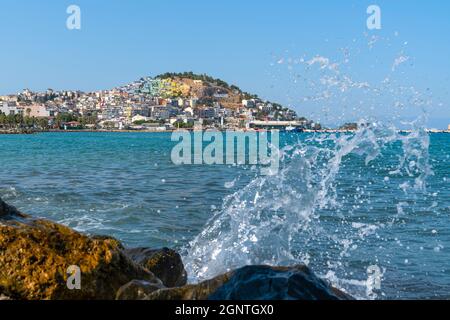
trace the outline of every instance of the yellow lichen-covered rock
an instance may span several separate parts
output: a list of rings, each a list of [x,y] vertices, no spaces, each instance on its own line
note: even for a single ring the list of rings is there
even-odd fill
[[[166,288],[162,283],[158,283],[139,280],[133,280],[120,288],[117,292],[116,300],[145,300],[147,295],[157,290]]]
[[[7,205],[0,199],[0,293],[15,299],[114,299],[119,288],[135,279],[160,282],[151,272],[133,262],[124,254],[120,242],[111,238],[95,238],[84,235],[62,225],[45,220],[35,219],[20,213],[14,208]],[[69,275],[67,271],[70,266],[78,266],[81,271],[81,289],[70,290],[67,285]]]
[[[161,280],[166,287],[177,287],[186,285],[187,281],[187,274],[182,261],[180,254],[173,250],[168,248],[166,248],[155,250],[147,248],[134,248],[125,250],[125,252],[134,262],[150,271]]]
[[[210,280],[205,281],[198,284],[187,285],[182,287],[171,288],[161,289],[153,292],[147,295],[143,300],[207,300],[211,295],[228,282],[231,278],[234,273],[230,272],[219,276]]]

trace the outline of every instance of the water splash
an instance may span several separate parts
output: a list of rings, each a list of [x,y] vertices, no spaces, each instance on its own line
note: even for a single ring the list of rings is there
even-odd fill
[[[318,133],[305,136],[291,136],[281,150],[282,166],[278,175],[254,178],[248,185],[225,198],[221,209],[216,212],[199,235],[190,244],[185,253],[185,264],[192,281],[202,280],[239,267],[252,264],[285,265],[304,263],[337,286],[359,298],[375,299],[383,295],[383,291],[373,286],[377,279],[366,271],[373,266],[381,270],[377,281],[381,281],[387,271],[380,263],[390,264],[390,253],[385,253],[386,243],[392,242],[403,247],[401,240],[389,238],[380,231],[402,223],[405,205],[412,207],[416,206],[417,195],[426,194],[426,181],[433,174],[429,161],[429,136],[425,130],[426,112],[414,122],[402,122],[410,131],[401,133],[393,123],[401,117],[401,112],[408,107],[424,110],[431,102],[428,96],[422,94],[412,86],[400,85],[395,78],[394,72],[411,58],[403,53],[393,59],[393,63],[387,66],[387,74],[379,83],[357,80],[349,72],[350,53],[344,49],[344,60],[335,62],[329,58],[318,55],[309,58],[294,59],[283,57],[278,59],[278,66],[288,65],[288,70],[295,84],[300,84],[307,89],[300,102],[322,104],[322,113],[327,114],[329,104],[338,101],[345,106],[355,104],[351,114],[369,114],[358,121],[359,130],[351,134],[332,134]],[[393,106],[391,120],[378,120],[368,112],[383,104]],[[382,214],[388,205],[384,196],[385,192],[398,193],[398,202],[393,204],[395,213],[391,215]],[[373,47],[375,40],[370,38],[369,47]],[[295,71],[294,66],[301,66],[301,71]]]
[[[424,191],[426,179],[431,172],[427,152],[429,137],[426,133],[414,132],[406,135],[400,133],[393,127],[387,127],[378,122],[364,126],[354,134],[316,134],[289,144],[282,149],[282,169],[278,175],[265,177],[258,176],[245,187],[226,198],[222,207],[208,223],[204,230],[191,244],[186,257],[186,267],[193,280],[202,280],[239,267],[252,264],[287,265],[302,263],[313,266],[315,271],[327,275],[330,280],[349,290],[356,285],[367,287],[365,281],[339,281],[330,276],[330,272],[341,277],[349,256],[368,238],[377,236],[377,230],[389,226],[378,221],[369,224],[359,222],[358,217],[367,182],[363,179],[354,182],[341,180],[340,172],[353,163],[360,163],[360,171],[373,170],[372,166],[382,154],[384,159],[391,154],[394,169],[389,172],[391,179],[400,178],[411,190]],[[343,199],[341,191],[344,187],[352,189]],[[380,176],[375,184],[382,185],[386,180]],[[392,150],[400,145],[400,152],[392,155]],[[365,200],[374,202],[374,197]],[[375,197],[375,201],[383,200]]]

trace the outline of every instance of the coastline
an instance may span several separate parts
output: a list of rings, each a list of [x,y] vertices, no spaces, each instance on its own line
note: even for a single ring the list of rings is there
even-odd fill
[[[171,133],[179,131],[187,131],[192,132],[205,131],[203,130],[188,129],[162,130],[104,130],[80,129],[75,130],[0,130],[0,135],[29,135],[45,133]],[[354,133],[357,131],[345,130],[335,130],[332,129],[328,130],[305,130],[301,132],[292,132],[288,131],[280,130],[280,132],[292,133],[340,133],[349,134]],[[258,130],[236,129],[226,129],[222,130],[218,129],[206,129],[215,132],[265,132],[270,130]],[[430,134],[450,134],[450,130],[425,130]],[[398,130],[399,133],[410,133],[410,130]]]

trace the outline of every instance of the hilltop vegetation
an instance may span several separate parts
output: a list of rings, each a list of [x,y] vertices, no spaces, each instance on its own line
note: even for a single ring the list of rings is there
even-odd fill
[[[201,81],[210,86],[220,87],[227,90],[240,95],[242,99],[259,99],[258,95],[245,92],[235,85],[231,85],[224,80],[212,77],[206,74],[196,74],[191,71],[190,72],[170,73],[171,72],[161,74],[156,76],[155,78],[160,79],[170,79],[174,80],[179,79],[177,80],[187,79],[195,81]]]

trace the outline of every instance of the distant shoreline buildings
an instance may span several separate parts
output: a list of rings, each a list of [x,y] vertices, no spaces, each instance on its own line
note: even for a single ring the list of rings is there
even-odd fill
[[[254,95],[242,92],[239,88],[205,75],[196,75],[192,73],[162,75],[155,78],[147,77],[118,88],[85,93],[80,91],[56,91],[49,89],[44,92],[36,92],[26,89],[17,94],[0,96],[0,128],[18,126],[39,129],[67,129],[157,130],[192,129],[199,127],[214,129],[247,129],[263,127],[282,127],[281,121],[300,129],[321,129],[320,125],[303,118],[299,118],[295,112],[278,104],[263,100]]]
[[[126,85],[112,89],[85,93],[81,91],[56,91],[49,89],[44,92],[36,92],[26,89],[17,94],[0,96],[0,129],[7,130],[12,129],[38,131],[57,130],[115,130],[150,131],[163,131],[181,129],[253,130],[264,129],[274,129],[302,131],[331,131],[323,128],[320,124],[297,115],[295,111],[272,102],[263,100],[221,80],[204,75],[189,73],[168,73],[154,77],[145,77]],[[355,131],[359,126],[354,123],[349,123],[334,131]]]

